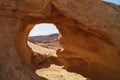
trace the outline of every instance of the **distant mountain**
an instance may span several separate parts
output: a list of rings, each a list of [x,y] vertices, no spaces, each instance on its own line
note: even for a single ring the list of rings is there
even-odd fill
[[[61,44],[60,46],[58,38],[59,34],[58,33],[54,33],[56,34],[52,34],[43,36],[37,36],[29,37],[28,40],[29,41],[39,46],[50,49],[57,50],[61,48]]]
[[[58,41],[58,38],[59,34],[57,33],[52,34],[43,36],[33,36],[28,38],[28,42],[29,41],[33,43],[50,43]]]

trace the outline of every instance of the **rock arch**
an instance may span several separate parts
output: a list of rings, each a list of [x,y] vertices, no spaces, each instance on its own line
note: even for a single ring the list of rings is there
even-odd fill
[[[100,78],[99,80],[107,80],[105,79],[114,80],[119,80],[120,70],[119,65],[120,67],[120,53],[119,55],[120,47],[120,22],[119,24],[120,19],[120,15],[119,6],[113,5],[111,5],[116,7],[114,8],[100,0],[62,0],[64,1],[58,0],[27,0],[13,1],[15,0],[7,1],[1,0],[0,3],[0,43],[1,41],[0,49],[1,53],[0,54],[0,79],[3,80],[42,80],[42,78],[38,77],[34,72],[32,69],[31,61],[32,53],[28,46],[26,42],[28,33],[32,28],[34,24],[39,23],[47,22],[48,23],[54,23],[57,27],[62,35],[62,37],[60,41],[63,46],[65,50],[65,51],[58,53],[58,59],[57,59],[60,63],[64,65],[67,70],[75,72],[80,73],[94,80]],[[72,62],[73,64],[69,63]]]

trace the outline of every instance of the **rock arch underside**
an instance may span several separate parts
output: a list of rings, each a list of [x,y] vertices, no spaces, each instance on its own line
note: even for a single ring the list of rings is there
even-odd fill
[[[34,67],[34,63],[32,63],[32,60],[33,54],[30,48],[28,47],[27,42],[27,37],[30,31],[33,27],[35,24],[42,23],[52,23],[56,25],[60,32],[62,36],[60,39],[60,44],[63,46],[64,50],[63,52],[57,51],[58,58],[52,58],[47,61],[51,61],[51,63],[55,63],[59,65],[63,65],[66,70],[80,74],[90,79],[91,80],[120,80],[120,6],[115,5],[115,4],[104,2],[100,0],[0,0],[0,80],[44,80],[43,78],[36,75],[34,71],[36,68]],[[42,64],[47,64],[47,62],[46,62]]]

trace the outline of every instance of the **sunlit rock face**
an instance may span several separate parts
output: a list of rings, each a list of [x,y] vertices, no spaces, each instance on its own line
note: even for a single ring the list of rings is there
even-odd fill
[[[56,25],[60,32],[62,36],[60,40],[60,42],[64,49],[63,53],[58,51],[58,58],[55,58],[55,60],[50,60],[53,62],[56,60],[60,65],[64,65],[64,68],[70,71],[81,74],[88,78],[92,80],[120,80],[120,45],[120,10],[119,12],[120,7],[115,5],[106,3],[101,1],[102,0],[17,0],[19,1],[11,0],[1,0],[0,3],[0,42],[1,40],[0,47],[0,80],[43,80],[43,78],[37,76],[33,71],[34,67],[32,62],[31,64],[33,58],[33,54],[30,48],[28,47],[27,42],[27,37],[29,33],[29,32],[33,27],[35,24],[44,22],[49,23],[53,23]]]

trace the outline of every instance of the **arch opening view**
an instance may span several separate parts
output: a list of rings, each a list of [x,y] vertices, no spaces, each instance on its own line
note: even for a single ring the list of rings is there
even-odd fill
[[[40,24],[36,24],[30,32],[28,38],[28,44],[31,49],[32,47],[33,52],[39,53],[44,55],[57,57],[56,52],[58,49],[62,49],[61,45],[59,43],[59,36],[60,34],[58,30],[54,24],[46,23],[42,23]]]
[[[61,65],[59,60],[58,59],[57,53],[60,52],[62,52],[64,50],[61,45],[60,46],[59,40],[61,36],[57,28],[54,24],[42,23],[43,24],[38,24],[34,26],[34,27],[30,32],[28,37],[28,41],[27,42],[29,47],[32,49],[33,53],[32,62],[35,72],[38,76],[41,76],[49,80],[55,80],[53,79],[57,80],[61,79],[68,80],[79,80],[77,79],[81,80],[82,77],[82,80],[86,80],[88,79],[79,74],[67,71],[68,70],[63,69],[64,65]],[[66,77],[69,76],[71,77]]]
[[[54,34],[59,34],[59,32],[55,25],[51,23],[42,23],[40,24],[36,24],[30,32],[29,37],[34,36],[42,36]]]

